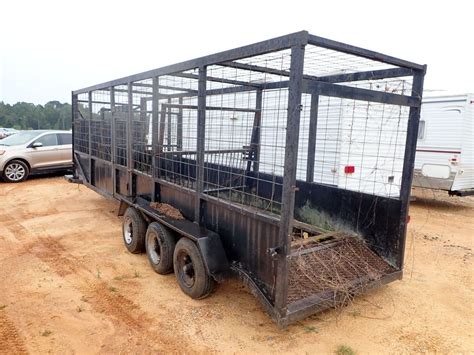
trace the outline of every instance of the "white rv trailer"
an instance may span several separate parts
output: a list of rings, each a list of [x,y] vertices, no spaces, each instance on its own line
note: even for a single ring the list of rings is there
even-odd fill
[[[427,97],[423,99],[417,148],[413,186],[426,188],[446,190],[449,194],[462,196],[474,194],[474,94],[464,94],[462,95]]]

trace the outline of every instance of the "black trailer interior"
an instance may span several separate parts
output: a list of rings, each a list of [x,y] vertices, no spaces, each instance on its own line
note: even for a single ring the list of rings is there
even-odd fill
[[[146,250],[156,272],[169,272],[172,264],[183,291],[200,281],[201,291],[186,292],[193,298],[205,297],[211,291],[213,282],[236,274],[247,284],[273,319],[282,326],[326,308],[338,305],[357,293],[402,277],[408,207],[413,171],[425,66],[302,32],[292,34],[92,86],[72,92],[75,175],[74,181],[79,181],[101,194],[121,201],[121,213],[124,217],[124,241],[131,252]],[[204,267],[208,280],[197,280]]]

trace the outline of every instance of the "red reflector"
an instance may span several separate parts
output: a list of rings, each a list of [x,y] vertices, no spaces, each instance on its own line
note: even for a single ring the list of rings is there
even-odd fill
[[[407,217],[407,223],[409,223],[411,219],[411,217],[409,214]]]
[[[344,169],[345,174],[351,174],[355,172],[355,167],[353,166],[345,166]]]

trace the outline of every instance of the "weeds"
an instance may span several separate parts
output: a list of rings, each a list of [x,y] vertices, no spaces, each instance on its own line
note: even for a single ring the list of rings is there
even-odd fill
[[[110,292],[118,292],[118,289],[116,287],[112,286],[110,286],[109,289]]]
[[[335,353],[338,355],[355,355],[355,351],[349,346],[345,345],[340,345],[337,349]]]
[[[76,309],[78,313],[80,313],[84,311],[84,310],[81,306],[77,306],[77,309]]]
[[[312,326],[304,326],[304,329],[306,333],[317,333],[318,331],[318,329],[316,327]]]
[[[140,274],[136,269],[134,273],[134,278],[139,278],[142,276]]]
[[[97,274],[96,275],[98,279],[101,279],[101,272],[99,268],[97,268]]]
[[[355,318],[356,317],[360,316],[361,314],[362,313],[358,310],[352,310],[354,311],[350,311],[349,314]]]
[[[41,331],[41,336],[46,337],[47,337],[52,334],[52,331],[46,329],[46,331],[45,329],[42,333]]]

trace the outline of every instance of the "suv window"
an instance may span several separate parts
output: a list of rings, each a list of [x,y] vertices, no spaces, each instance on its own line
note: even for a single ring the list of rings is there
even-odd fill
[[[59,135],[58,133],[59,143],[61,145],[68,145],[72,144],[72,134],[66,133],[60,133]]]
[[[34,143],[39,142],[43,144],[43,147],[54,146],[58,145],[57,135],[55,134],[47,134],[43,136],[34,141],[36,142]]]

